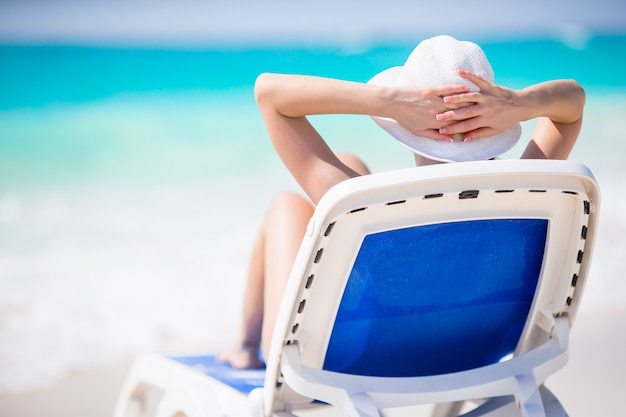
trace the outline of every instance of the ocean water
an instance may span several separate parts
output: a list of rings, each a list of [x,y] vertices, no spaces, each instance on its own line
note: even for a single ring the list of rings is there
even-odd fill
[[[68,46],[0,46],[0,392],[49,382],[70,370],[105,363],[145,350],[184,353],[219,349],[227,345],[236,334],[248,255],[258,226],[273,192],[298,188],[274,154],[254,104],[251,90],[256,76],[263,71],[305,73],[363,81],[389,66],[401,64],[414,45],[410,44],[376,44],[356,50],[319,46],[293,47],[265,45],[185,49],[72,47]],[[621,259],[626,251],[626,196],[624,192],[626,144],[623,125],[626,115],[626,81],[621,74],[626,64],[626,36],[596,36],[574,45],[548,39],[480,40],[493,65],[499,83],[515,88],[553,78],[575,78],[587,89],[584,129],[571,158],[589,165],[601,184],[603,196],[598,240],[581,314],[626,301],[625,267]],[[377,171],[410,166],[413,158],[364,116],[316,117],[313,121],[334,149],[356,151]],[[523,137],[528,139],[533,123],[526,123]],[[514,158],[522,152],[519,146],[506,155]]]

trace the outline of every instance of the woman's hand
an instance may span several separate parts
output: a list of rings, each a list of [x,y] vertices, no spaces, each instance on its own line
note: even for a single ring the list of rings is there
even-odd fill
[[[481,77],[468,71],[460,70],[459,75],[475,84],[480,88],[480,92],[472,92],[447,96],[442,99],[446,105],[456,105],[458,108],[442,112],[436,115],[437,120],[442,121],[444,125],[439,132],[447,135],[464,134],[463,140],[478,139],[494,135],[522,121],[527,120],[532,117],[526,108],[519,103],[520,91],[499,86],[489,82]]]
[[[451,113],[457,110],[475,104],[462,98],[471,90],[468,86],[460,85],[439,87],[425,87],[405,86],[393,87],[390,95],[391,99],[389,103],[383,110],[385,117],[393,118],[402,126],[416,135],[436,140],[452,141],[451,136],[441,129],[451,122],[444,118],[438,119],[438,115]],[[446,102],[445,97],[454,97],[454,100]]]

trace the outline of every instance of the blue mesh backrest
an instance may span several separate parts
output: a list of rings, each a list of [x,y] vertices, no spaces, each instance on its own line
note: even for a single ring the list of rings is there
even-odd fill
[[[494,363],[514,351],[524,326],[534,295],[543,260],[548,221],[541,219],[495,219],[457,222],[420,226],[377,233],[366,236],[356,259],[343,295],[329,343],[324,365],[325,370],[372,376],[424,376],[460,371]]]

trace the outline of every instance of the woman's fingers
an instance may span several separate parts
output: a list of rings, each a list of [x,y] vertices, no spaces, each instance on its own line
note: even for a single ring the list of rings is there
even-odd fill
[[[459,75],[479,87],[480,92],[471,92],[451,95],[443,98],[445,110],[436,114],[435,119],[442,123],[439,132],[446,135],[464,134],[463,140],[475,140],[494,135],[521,120],[519,112],[513,104],[517,92],[513,90],[498,86],[469,71],[459,69]]]
[[[451,104],[473,104],[481,102],[484,96],[479,92],[469,92],[467,93],[463,93],[451,95],[444,96],[443,100],[446,105]]]
[[[452,124],[440,128],[439,133],[450,136],[454,135],[463,134],[463,141],[476,140],[495,135],[499,132],[499,130],[491,127],[480,127],[480,122],[475,119],[470,119],[470,120]]]
[[[435,140],[442,141],[450,142],[452,141],[452,137],[450,135],[441,133],[439,130],[435,129],[429,129],[427,130],[422,131],[418,132],[415,132],[416,135],[424,137]]]
[[[477,123],[473,118],[469,120],[465,120],[457,123],[452,123],[444,126],[439,129],[439,133],[446,135],[455,135],[461,133],[465,133],[478,128]]]
[[[448,122],[460,121],[470,119],[481,115],[482,109],[477,105],[470,105],[461,107],[436,114],[435,118],[439,121],[450,121]]]
[[[471,82],[478,86],[481,91],[490,87],[493,84],[478,75],[469,71],[461,69],[457,72],[462,78],[466,79]]]
[[[476,116],[474,117],[464,118],[464,119],[446,124],[439,129],[439,133],[446,135],[467,134],[471,132],[475,132],[471,135],[471,138],[486,137],[483,135],[485,128],[495,132],[495,129],[486,125],[483,116]]]
[[[464,135],[463,140],[464,141],[476,140],[496,135],[500,131],[494,128],[484,127],[469,131]]]
[[[433,89],[433,93],[441,97],[457,95],[470,92],[470,87],[466,85],[461,84],[457,85],[453,85],[436,87]]]

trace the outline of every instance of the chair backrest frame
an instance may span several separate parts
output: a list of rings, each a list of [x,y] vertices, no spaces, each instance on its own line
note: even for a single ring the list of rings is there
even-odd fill
[[[268,359],[265,389],[265,406],[275,410],[287,403],[306,401],[281,384],[280,367],[282,346],[295,344],[299,346],[301,363],[305,366],[317,369],[322,368],[334,320],[352,265],[365,235],[403,227],[459,221],[501,218],[547,219],[549,223],[545,257],[537,292],[515,354],[525,352],[548,340],[554,325],[555,317],[566,316],[572,325],[588,272],[596,226],[600,193],[591,173],[584,165],[566,161],[484,161],[423,167],[366,176],[344,182],[330,190],[320,202],[311,220],[288,284]]]

